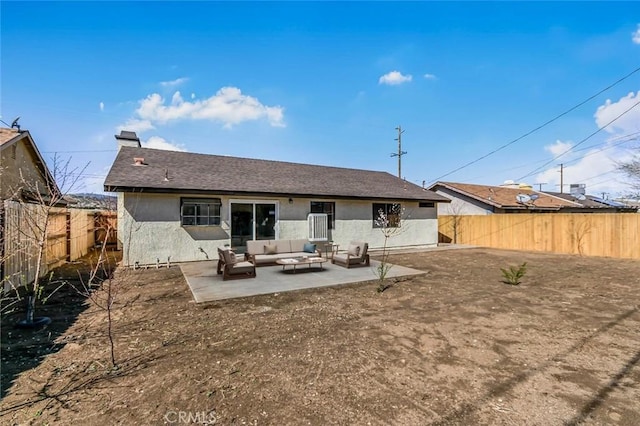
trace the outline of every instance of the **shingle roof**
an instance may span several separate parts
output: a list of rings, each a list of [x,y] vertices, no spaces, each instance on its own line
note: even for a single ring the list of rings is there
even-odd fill
[[[620,211],[631,210],[636,210],[637,208],[625,203],[620,203],[610,199],[610,202],[604,201],[601,198],[590,195],[584,195],[584,199],[580,199],[571,194],[554,192],[545,191],[545,193],[567,200],[576,202],[586,208],[593,209],[616,209]]]
[[[507,209],[525,209],[533,207],[537,209],[556,210],[567,207],[582,207],[580,204],[544,193],[530,189],[460,183],[448,182],[438,182],[429,187],[433,190],[437,190],[439,186],[467,196],[498,208]],[[533,202],[526,205],[517,202],[516,196],[519,194],[527,194],[525,195],[537,194],[538,198]]]
[[[252,194],[320,197],[430,201],[449,202],[446,198],[384,172],[362,170],[254,159],[201,154],[122,146],[105,181],[105,191],[120,192],[139,190],[150,192],[203,192],[244,195]],[[134,165],[134,158],[144,158],[144,165]]]
[[[593,200],[589,196],[585,195],[585,199],[581,200],[577,198],[570,194],[564,193],[545,191],[547,194],[567,200],[572,201],[578,203],[584,207],[591,208],[609,208],[612,206],[608,206]]]

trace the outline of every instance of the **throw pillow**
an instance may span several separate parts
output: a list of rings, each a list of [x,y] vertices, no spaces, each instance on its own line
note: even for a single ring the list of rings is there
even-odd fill
[[[264,248],[264,253],[268,255],[278,254],[277,253],[277,246],[273,245],[265,245]]]
[[[307,253],[315,253],[316,251],[316,245],[311,243],[305,243],[304,246],[303,251]]]
[[[238,262],[237,261],[235,253],[229,249],[226,249],[222,251],[225,263],[231,265],[232,265]]]
[[[350,244],[348,248],[348,253],[351,257],[352,256],[358,257],[360,254],[360,246],[356,245]]]

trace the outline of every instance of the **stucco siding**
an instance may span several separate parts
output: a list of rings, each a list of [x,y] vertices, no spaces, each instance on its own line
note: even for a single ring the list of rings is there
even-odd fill
[[[41,193],[46,193],[48,189],[45,181],[40,170],[34,163],[35,159],[28,149],[24,138],[15,144],[15,160],[13,157],[13,147],[9,146],[1,151],[0,160],[0,179],[3,183],[0,187],[0,199],[12,198],[21,189],[33,192],[37,190]]]
[[[119,212],[123,212],[118,218],[119,227],[118,232],[122,240],[123,260],[125,264],[131,265],[137,262],[142,265],[149,264],[155,264],[157,259],[164,263],[170,258],[171,262],[180,262],[202,260],[217,258],[217,248],[230,243],[228,219],[224,202],[221,209],[222,221],[221,226],[211,227],[183,227],[180,223],[180,195],[138,194],[132,194],[126,193],[119,204]],[[185,193],[185,197],[191,196]]]
[[[137,262],[142,265],[155,263],[158,258],[163,264],[169,257],[173,263],[217,258],[217,248],[231,243],[230,230],[230,202],[254,201],[250,198],[219,196],[221,203],[221,226],[180,226],[180,197],[202,198],[201,196],[185,194],[163,194],[125,193],[118,196],[118,234],[122,241],[123,259],[125,264],[131,265]],[[313,201],[335,201],[335,229],[330,230],[330,238],[344,249],[352,240],[367,241],[372,249],[383,247],[384,236],[381,230],[373,227],[372,201],[362,201],[313,199]],[[420,208],[417,202],[403,204],[405,218],[399,231],[388,240],[388,247],[404,247],[431,246],[437,244],[437,217],[436,208]],[[259,199],[276,204],[279,217],[276,227],[276,234],[279,239],[308,238],[307,216],[310,211],[310,199],[293,199],[290,204],[288,198]]]
[[[438,203],[438,215],[487,215],[493,213],[492,206],[446,189],[440,189],[435,192],[452,200],[451,203]]]

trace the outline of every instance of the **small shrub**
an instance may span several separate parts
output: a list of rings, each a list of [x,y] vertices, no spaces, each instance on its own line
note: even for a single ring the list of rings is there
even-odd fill
[[[381,262],[376,269],[375,272],[378,277],[378,285],[376,290],[378,293],[382,293],[386,290],[392,286],[392,285],[385,280],[388,273],[392,265],[385,262]]]
[[[521,279],[526,273],[526,262],[518,267],[514,266],[510,266],[509,269],[500,268],[503,275],[503,282],[507,284],[514,285],[519,285]]]

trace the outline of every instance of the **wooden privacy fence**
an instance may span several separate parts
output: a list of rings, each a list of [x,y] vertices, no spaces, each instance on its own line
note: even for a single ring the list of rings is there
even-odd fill
[[[640,213],[545,213],[543,214],[498,214],[482,216],[442,216],[438,217],[439,229],[439,241],[506,249],[537,251],[623,258],[640,259]]]
[[[49,219],[44,245],[43,257],[40,266],[42,276],[52,269],[66,262],[73,261],[87,254],[99,242],[103,241],[107,225],[111,226],[108,242],[115,243],[116,237],[115,232],[117,216],[115,212],[110,212],[70,208],[47,208],[37,204],[29,204],[10,201],[4,201],[4,211],[1,211],[3,229],[2,236],[1,278],[4,282],[4,289],[32,282],[35,278],[38,256],[39,238],[43,232],[47,211]]]

